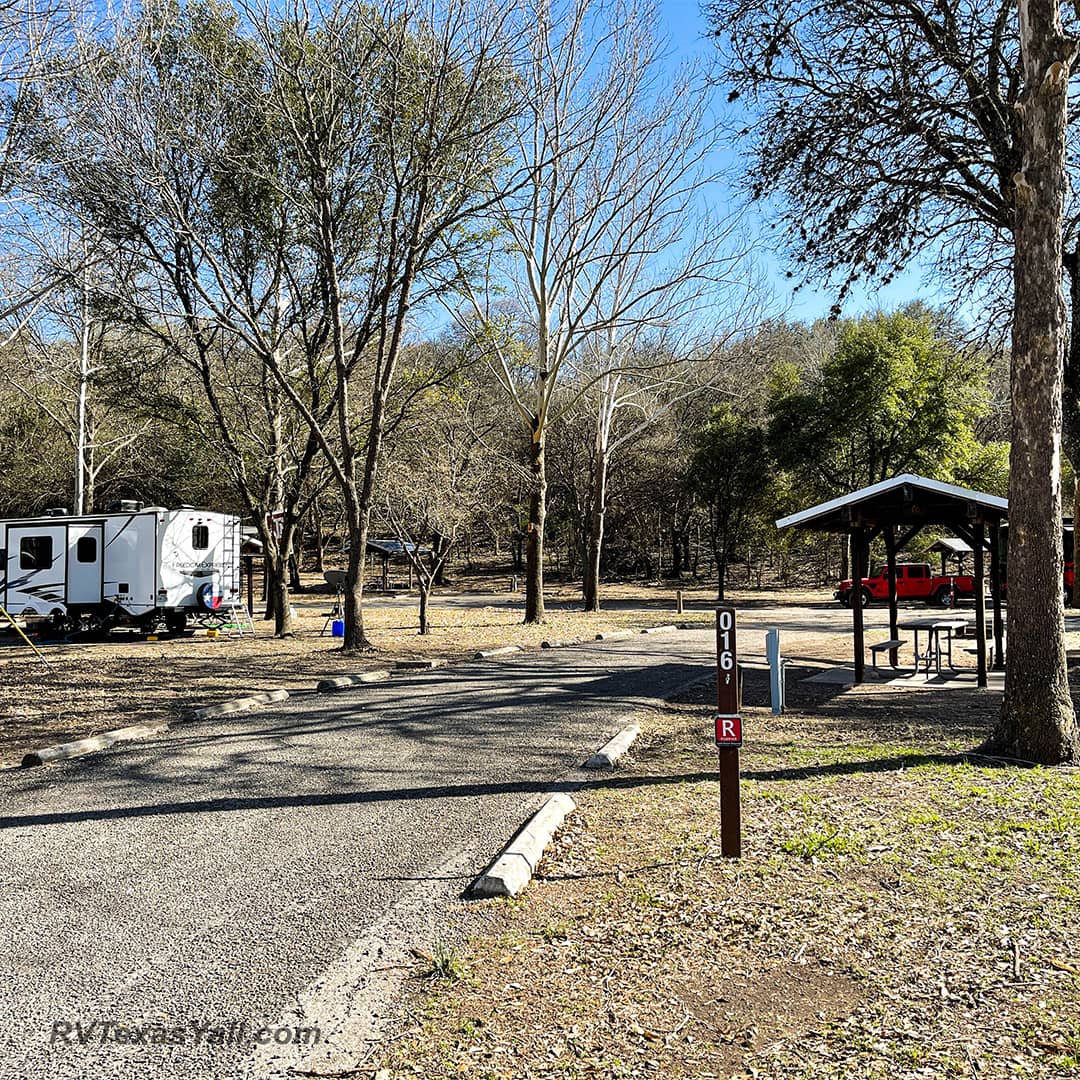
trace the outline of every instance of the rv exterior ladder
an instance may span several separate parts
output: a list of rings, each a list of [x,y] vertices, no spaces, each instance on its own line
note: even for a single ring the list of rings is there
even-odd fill
[[[255,629],[252,614],[245,604],[231,604],[226,610],[224,625],[232,634],[242,637],[246,633],[255,636]]]

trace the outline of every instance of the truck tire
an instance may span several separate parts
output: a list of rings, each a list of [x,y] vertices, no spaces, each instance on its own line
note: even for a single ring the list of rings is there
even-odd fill
[[[948,608],[952,606],[951,589],[947,586],[943,586],[936,591],[933,597],[934,602],[938,607]]]
[[[851,606],[851,595],[849,591],[838,595],[837,599],[841,607],[847,608]]]
[[[864,588],[860,590],[861,607],[868,608],[872,602],[872,595],[868,589]]]

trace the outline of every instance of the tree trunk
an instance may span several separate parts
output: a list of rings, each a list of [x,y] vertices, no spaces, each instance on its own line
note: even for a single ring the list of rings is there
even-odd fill
[[[546,516],[547,488],[544,431],[533,431],[530,449],[532,480],[530,496],[528,531],[526,541],[526,602],[525,623],[541,623],[544,619],[543,559],[544,555],[544,528]]]
[[[1080,607],[1080,575],[1075,573],[1075,568],[1080,566],[1080,497],[1080,251],[1075,249],[1063,255],[1063,262],[1070,299],[1070,316],[1069,343],[1064,366],[1063,393],[1063,445],[1074,472],[1073,518],[1074,527],[1072,551],[1069,555],[1074,567],[1074,577],[1071,598],[1073,607]]]
[[[1020,27],[1025,86],[1018,109],[1023,168],[1014,178],[1015,208],[1014,305],[1011,375],[1012,431],[1009,491],[1009,651],[1005,695],[999,721],[987,744],[996,751],[1049,765],[1072,759],[1077,753],[1076,723],[1068,683],[1064,634],[1061,465],[1062,389],[1065,342],[1065,310],[1061,281],[1068,73],[1076,48],[1062,36],[1057,0],[1020,0]]]
[[[350,545],[349,549],[344,590],[344,635],[341,650],[347,654],[369,651],[373,648],[366,636],[363,617],[364,561],[368,536],[368,516],[361,513],[359,506],[351,496],[347,501],[346,512]]]
[[[270,554],[268,549],[264,559],[264,606],[263,620],[274,620],[277,601],[276,591],[274,585],[275,580],[274,561]]]
[[[727,561],[726,555],[721,552],[716,552],[717,581],[717,600],[722,602],[725,598],[726,576]]]
[[[434,576],[433,585],[442,588],[445,584],[445,569],[447,561],[447,556],[451,543],[450,538],[435,530],[432,539],[432,546],[431,565]]]
[[[682,578],[684,571],[684,549],[681,536],[673,517],[670,532],[670,536],[672,559],[671,577],[677,580]]]
[[[275,630],[275,637],[288,637],[293,635],[289,586],[287,568],[283,559],[279,556],[274,559],[269,591],[274,597],[273,603]]]
[[[419,635],[425,635],[429,634],[428,613],[429,596],[432,583],[431,579],[426,579],[421,577],[419,584]]]
[[[1077,572],[1080,567],[1080,475],[1076,474],[1074,465],[1073,509],[1072,513],[1073,521],[1073,530],[1072,549],[1069,555],[1073,569],[1073,579],[1070,598],[1072,607],[1080,607],[1080,573]]]
[[[315,545],[315,568],[317,573],[321,574],[325,573],[325,549],[322,518],[318,500],[312,505],[312,523]]]
[[[600,609],[599,590],[601,556],[605,518],[607,455],[605,451],[596,451],[590,483],[588,534],[583,582],[583,611],[597,613]]]

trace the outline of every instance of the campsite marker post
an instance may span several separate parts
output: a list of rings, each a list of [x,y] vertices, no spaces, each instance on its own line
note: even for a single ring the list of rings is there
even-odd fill
[[[720,789],[721,851],[723,856],[737,858],[741,856],[741,813],[739,783],[739,748],[742,742],[742,736],[736,638],[736,613],[732,606],[724,606],[716,608],[717,630],[717,712],[715,718],[715,740],[718,748]]]

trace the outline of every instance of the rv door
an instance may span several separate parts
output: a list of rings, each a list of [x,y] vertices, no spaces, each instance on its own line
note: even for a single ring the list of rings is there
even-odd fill
[[[31,525],[8,528],[6,606],[11,614],[46,615],[65,608],[66,526],[62,525]]]
[[[67,531],[67,605],[96,605],[102,602],[102,592],[103,524],[69,524]]]

